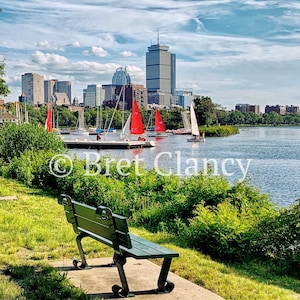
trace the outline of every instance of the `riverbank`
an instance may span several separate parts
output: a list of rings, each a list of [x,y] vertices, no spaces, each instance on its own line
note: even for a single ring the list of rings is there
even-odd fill
[[[59,260],[71,260],[78,255],[72,229],[67,222],[62,208],[57,202],[57,198],[41,190],[26,187],[13,180],[8,180],[0,177],[0,196],[15,196],[18,200],[6,200],[0,202],[0,240],[2,246],[0,250],[0,267],[2,271],[0,277],[0,299],[12,300],[17,299],[32,299],[56,300],[71,299],[86,299],[83,292],[69,283],[65,277],[61,276],[51,267],[50,263]],[[172,262],[171,271],[180,276],[209,290],[227,299],[251,300],[256,299],[265,300],[274,299],[287,300],[300,298],[300,281],[290,277],[271,274],[267,268],[261,263],[250,262],[230,265],[215,261],[208,256],[194,250],[181,247],[180,240],[173,236],[163,233],[152,234],[141,228],[132,228],[133,232],[143,237],[166,246],[179,252],[181,256]],[[87,239],[85,248],[88,258],[111,256],[111,251],[106,247],[92,240]]]

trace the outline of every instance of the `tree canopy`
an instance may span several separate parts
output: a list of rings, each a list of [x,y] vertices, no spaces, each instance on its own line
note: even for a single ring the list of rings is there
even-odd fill
[[[0,62],[0,95],[6,96],[11,93],[10,92],[10,91],[7,85],[5,80],[3,78],[5,74],[5,66],[4,62]],[[1,13],[1,8],[0,11]]]
[[[202,96],[199,98],[194,99],[195,106],[195,110],[197,117],[197,118],[199,125],[210,125],[216,122],[217,118],[217,105],[213,102],[211,98],[206,96]]]

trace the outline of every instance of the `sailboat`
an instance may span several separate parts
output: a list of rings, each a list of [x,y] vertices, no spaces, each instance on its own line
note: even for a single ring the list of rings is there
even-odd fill
[[[132,108],[132,112],[127,119],[120,136],[121,139],[130,141],[131,135],[138,135],[138,141],[143,141],[151,146],[155,146],[155,142],[153,141],[146,141],[146,139],[144,136],[145,132],[144,125],[140,111],[137,103],[135,99]]]
[[[191,133],[191,126],[190,121],[187,116],[187,114],[184,110],[181,114],[182,115],[182,119],[184,126],[184,128],[180,128],[172,131],[173,134],[178,135],[190,135]]]
[[[53,122],[52,117],[53,119],[52,103],[48,103],[48,107],[47,116],[45,124],[45,130],[46,128],[48,132],[52,132],[53,126]]]
[[[97,135],[101,133],[103,133],[104,130],[102,128],[102,109],[98,106],[100,105],[97,105],[96,120],[96,127],[94,128],[89,128],[89,135]]]
[[[168,135],[167,133],[166,135],[166,130],[162,117],[158,108],[156,108],[155,117],[155,125],[154,129],[155,133],[151,133],[147,135],[150,137],[167,137]]]
[[[78,107],[74,110],[78,112],[78,117],[76,126],[78,127],[73,132],[72,130],[72,134],[77,135],[84,135],[89,134],[89,133],[86,126],[85,122],[84,111],[84,107]]]
[[[191,130],[192,136],[191,138],[187,138],[187,141],[192,142],[200,142],[200,134],[198,124],[196,117],[195,110],[194,112],[193,102],[190,107],[190,111],[191,125]]]

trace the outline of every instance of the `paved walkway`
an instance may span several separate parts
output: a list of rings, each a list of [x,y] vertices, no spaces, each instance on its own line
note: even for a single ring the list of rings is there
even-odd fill
[[[151,291],[157,287],[157,281],[160,270],[160,266],[153,263],[148,260],[136,260],[129,257],[124,267],[129,286],[131,292],[135,294],[135,299],[158,300],[206,300],[222,300],[223,298],[199,286],[194,284],[187,280],[182,278],[169,271],[168,279],[175,284],[175,288],[171,293],[161,294],[151,294]],[[89,259],[88,263],[93,268],[85,270],[75,270],[71,260],[54,262],[52,265],[61,272],[67,272],[67,276],[70,282],[74,285],[81,288],[84,292],[90,296],[90,299],[96,298],[105,299],[119,299],[112,292],[111,287],[115,284],[120,285],[119,275],[116,267],[107,267],[107,264],[112,262],[112,258],[98,258],[96,259]]]

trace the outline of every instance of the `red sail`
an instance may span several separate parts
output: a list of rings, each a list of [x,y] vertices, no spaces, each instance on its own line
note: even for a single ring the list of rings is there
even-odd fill
[[[52,126],[53,128],[52,121],[52,104],[50,104],[52,103],[48,104],[48,110],[46,122],[46,126],[44,127],[46,127],[48,132],[52,132]]]
[[[155,131],[158,132],[165,132],[166,130],[163,120],[159,111],[157,107],[156,111],[155,120]]]
[[[133,134],[144,134],[144,126],[141,114],[137,104],[136,100],[134,100],[132,110],[131,131],[130,129],[130,133]]]

